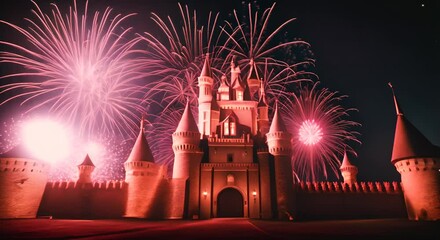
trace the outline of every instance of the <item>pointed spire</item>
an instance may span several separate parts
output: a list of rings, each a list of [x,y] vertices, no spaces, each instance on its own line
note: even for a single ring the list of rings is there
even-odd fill
[[[394,91],[393,91],[393,95],[396,109],[397,117],[393,148],[392,156],[391,160],[393,163],[401,160],[413,158],[428,157],[440,157],[440,148],[434,145],[404,116],[398,103],[395,96]],[[391,83],[388,83],[392,90],[393,90]]]
[[[402,112],[400,107],[397,101],[397,99],[392,85],[390,81],[388,84],[390,87],[392,91],[393,96],[396,110],[396,114],[399,115],[403,115],[403,112]]]
[[[209,53],[206,53],[206,55],[203,67],[201,73],[200,77],[205,76],[213,78],[212,77],[212,73],[209,61]]]
[[[265,92],[264,87],[263,80],[261,80],[260,85],[260,97],[257,107],[266,107],[268,106],[265,96]]]
[[[253,59],[251,59],[250,62],[250,71],[249,69],[248,79],[254,79],[259,80],[259,76],[255,63]]]
[[[287,132],[286,126],[285,125],[281,117],[278,112],[278,101],[277,99],[275,106],[275,111],[270,128],[269,133],[280,132]]]
[[[348,156],[346,151],[344,151],[344,155],[342,163],[340,167],[341,170],[346,167],[349,167],[353,166],[349,160]]]
[[[145,137],[144,130],[144,117],[142,117],[140,123],[140,131],[135,143],[129,156],[126,162],[141,161],[154,162],[154,159],[151,150],[147,141]]]
[[[192,114],[191,110],[189,106],[189,101],[187,101],[185,109],[182,115],[182,117],[177,127],[175,132],[199,132],[197,125]]]
[[[93,167],[95,166],[91,160],[91,159],[87,153],[86,156],[81,164],[77,165],[80,166],[93,166]]]

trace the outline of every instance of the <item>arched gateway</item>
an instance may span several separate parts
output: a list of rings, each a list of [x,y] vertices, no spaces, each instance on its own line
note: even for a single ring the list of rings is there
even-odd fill
[[[218,194],[217,203],[217,217],[243,217],[244,212],[243,207],[244,202],[242,194],[237,190],[233,188],[227,188],[223,190]]]

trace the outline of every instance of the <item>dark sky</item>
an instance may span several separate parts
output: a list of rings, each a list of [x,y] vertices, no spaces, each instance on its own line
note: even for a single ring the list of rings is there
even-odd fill
[[[297,20],[286,28],[291,36],[300,37],[310,43],[316,59],[316,72],[319,76],[323,86],[350,96],[344,107],[356,107],[360,112],[352,114],[353,119],[362,123],[361,134],[362,145],[355,147],[359,154],[358,158],[353,158],[352,162],[359,167],[359,180],[398,180],[399,176],[390,162],[396,117],[391,92],[386,83],[393,82],[401,106],[407,118],[436,145],[440,145],[440,12],[439,1],[410,0],[406,1],[316,1],[312,0],[304,1],[278,1],[272,17],[273,22],[280,23],[295,16]],[[94,10],[101,7],[110,6],[116,11],[124,14],[134,12],[139,14],[130,21],[138,32],[148,31],[152,24],[149,20],[150,12],[155,12],[162,16],[169,14],[173,16],[178,15],[177,1],[164,0],[158,1],[128,0],[96,1],[90,0],[90,7]],[[32,4],[28,0],[0,1],[0,18],[18,24],[22,24],[22,19],[31,15]],[[203,1],[180,1],[199,11],[199,15],[208,10],[219,11],[224,17],[235,8],[242,10],[242,1]],[[0,39],[9,39],[11,30],[5,31],[5,26],[0,26]],[[47,6],[41,0],[40,6]],[[269,6],[267,2],[260,6]],[[4,109],[0,108],[2,115]]]

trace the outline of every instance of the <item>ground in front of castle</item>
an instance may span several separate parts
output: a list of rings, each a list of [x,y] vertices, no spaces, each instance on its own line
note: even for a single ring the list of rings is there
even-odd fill
[[[320,221],[298,222],[253,220],[241,218],[213,218],[215,219],[193,221],[189,220],[165,220],[157,221],[135,220],[69,220],[47,219],[18,219],[0,220],[0,235],[9,239],[46,239],[55,238],[70,239],[74,238],[89,239],[177,239],[181,240],[186,239],[271,239],[321,239],[370,239],[440,239],[440,221],[420,222],[403,219],[383,219]]]

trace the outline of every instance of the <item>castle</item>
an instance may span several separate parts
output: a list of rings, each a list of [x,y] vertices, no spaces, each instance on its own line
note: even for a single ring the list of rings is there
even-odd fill
[[[407,217],[412,220],[440,220],[440,148],[431,144],[404,116],[396,100],[397,122],[391,162],[401,175],[402,182],[356,182],[357,169],[345,153],[340,169],[345,182],[307,182],[293,183],[290,155],[292,151],[289,134],[276,106],[273,117],[270,122],[264,90],[255,65],[251,62],[250,70],[243,79],[238,64],[232,60],[230,77],[222,76],[219,88],[214,90],[214,82],[207,55],[198,82],[199,91],[198,104],[198,122],[194,118],[187,102],[179,124],[172,136],[173,141],[174,161],[172,177],[168,177],[167,166],[156,164],[144,134],[143,121],[141,121],[139,134],[124,167],[126,172],[125,181],[92,182],[92,174],[95,167],[88,155],[78,167],[78,180],[70,182],[46,182],[47,166],[15,151],[0,155],[0,218],[51,216],[57,218],[118,218],[122,217],[152,219],[205,219],[219,217],[240,217],[260,219],[329,219]],[[258,95],[258,102],[250,97]]]

